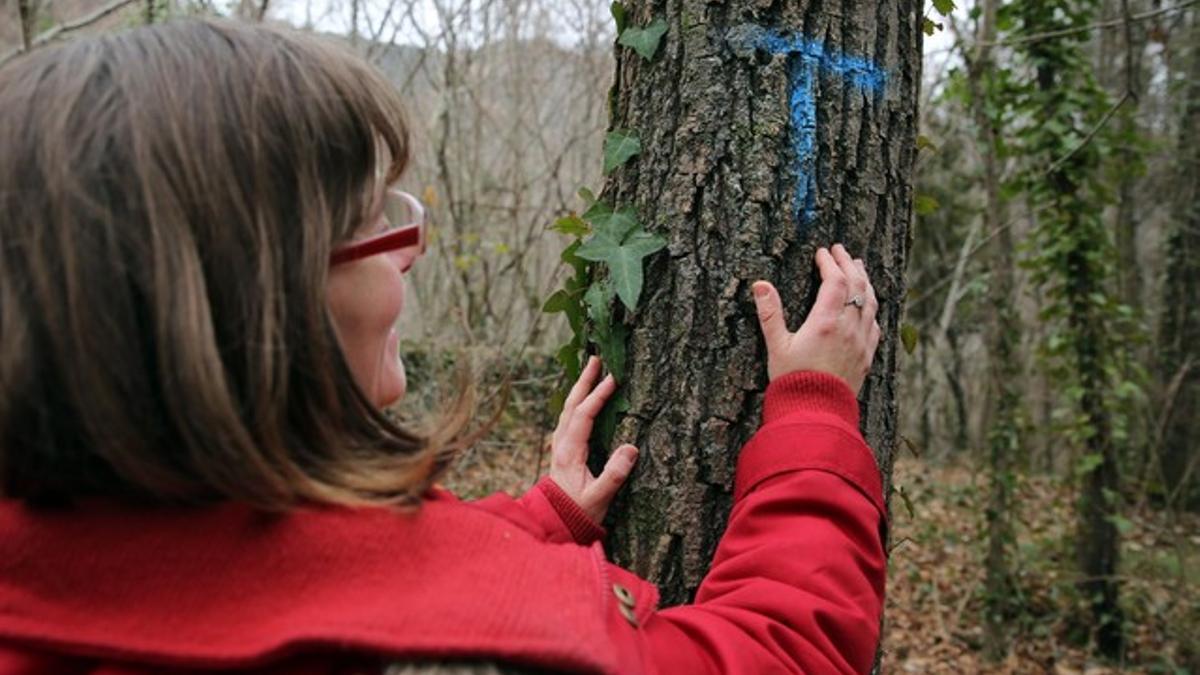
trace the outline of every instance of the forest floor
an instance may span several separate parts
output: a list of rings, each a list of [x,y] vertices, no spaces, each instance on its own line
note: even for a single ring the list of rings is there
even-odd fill
[[[1200,673],[1200,514],[1189,514],[1173,520],[1160,510],[1127,505],[1122,521],[1121,590],[1128,642],[1124,663],[1099,663],[1088,655],[1091,624],[1086,603],[1074,587],[1074,491],[1064,481],[1046,477],[1019,479],[1013,513],[1017,544],[1012,550],[1015,610],[1006,622],[1011,646],[1001,663],[988,663],[983,657],[984,520],[987,476],[966,466],[934,465],[905,455],[895,464],[894,484],[908,496],[911,513],[899,495],[892,496],[892,543],[886,613],[885,659],[891,673],[1053,673],[1057,675],[1119,673]]]
[[[1013,548],[1014,596],[1020,608],[1007,621],[1011,648],[999,664],[984,660],[982,626],[985,476],[967,466],[932,464],[906,454],[897,461],[893,480],[906,497],[893,495],[892,540],[884,638],[884,673],[1050,673],[1054,675],[1100,675],[1114,673],[1200,673],[1200,514],[1181,516],[1174,522],[1158,509],[1128,507],[1122,522],[1122,596],[1129,643],[1123,664],[1101,663],[1088,656],[1089,623],[1085,603],[1075,590],[1073,579],[1073,492],[1067,484],[1050,478],[1023,478],[1017,482],[1014,515],[1017,543]],[[467,452],[446,484],[465,498],[503,490],[517,495],[532,485],[547,464],[540,451],[549,421],[518,415],[500,421],[499,431]]]

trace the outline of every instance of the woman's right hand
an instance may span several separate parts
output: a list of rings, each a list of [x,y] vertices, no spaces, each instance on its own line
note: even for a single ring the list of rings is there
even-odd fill
[[[771,283],[764,281],[754,282],[753,292],[767,353],[768,376],[771,381],[790,372],[811,370],[833,374],[843,379],[857,395],[870,368],[881,334],[880,328],[875,319],[878,308],[878,302],[861,259],[853,259],[840,243],[830,249],[820,248],[815,255],[822,281],[814,306],[799,329],[794,333],[788,331],[779,294]],[[862,307],[851,304],[856,297],[862,297]]]

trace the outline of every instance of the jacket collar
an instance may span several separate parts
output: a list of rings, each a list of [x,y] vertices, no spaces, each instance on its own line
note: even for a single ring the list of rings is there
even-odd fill
[[[36,511],[10,500],[0,500],[0,639],[50,651],[156,664],[216,668],[254,665],[299,652],[347,648],[403,658],[483,657],[579,672],[614,672],[614,657],[606,642],[598,550],[542,544],[509,522],[457,501],[435,498],[409,514],[386,509],[303,508],[286,515],[268,515],[234,503],[200,508],[138,508],[93,500],[64,511]]]

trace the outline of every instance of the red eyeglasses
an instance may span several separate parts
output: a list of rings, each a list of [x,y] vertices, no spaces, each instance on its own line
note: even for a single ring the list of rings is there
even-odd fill
[[[411,249],[404,272],[425,252],[427,243],[427,212],[419,200],[411,194],[398,190],[387,190],[384,196],[383,215],[386,225],[382,232],[341,246],[334,250],[330,258],[330,265],[335,266],[381,253]]]

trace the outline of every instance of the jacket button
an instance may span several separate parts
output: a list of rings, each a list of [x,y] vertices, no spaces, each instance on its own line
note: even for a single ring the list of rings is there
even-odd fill
[[[636,600],[632,593],[625,587],[615,582],[612,587],[614,594],[618,599],[622,605],[631,608],[635,606]]]
[[[618,605],[618,608],[623,616],[632,627],[638,627],[638,621],[632,607],[623,603]]]

